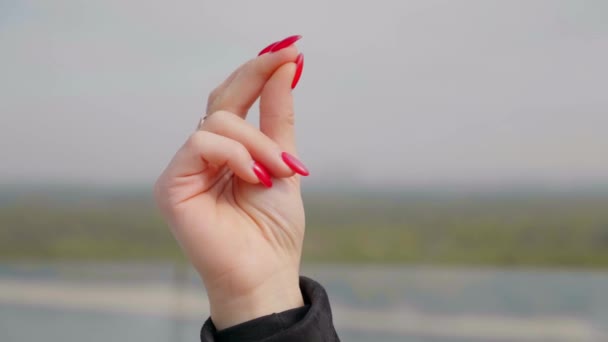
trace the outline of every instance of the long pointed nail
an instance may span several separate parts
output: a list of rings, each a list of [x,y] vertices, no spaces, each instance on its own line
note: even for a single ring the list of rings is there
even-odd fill
[[[296,65],[296,69],[293,80],[291,86],[293,90],[297,85],[300,79],[303,70],[304,64],[304,56],[301,52],[296,59],[295,63]]]
[[[258,56],[260,56],[266,53],[270,52],[270,51],[274,46],[280,42],[281,41],[277,41],[272,43],[263,49],[258,53]]]
[[[289,37],[288,37],[280,41],[275,45],[271,47],[269,51],[272,52],[276,52],[292,45],[297,41],[303,37],[300,35],[294,35]]]
[[[302,162],[292,155],[284,151],[281,155],[283,160],[287,166],[295,172],[299,174],[304,176],[308,176],[310,174],[308,169],[306,168]]]
[[[254,162],[253,166],[253,170],[256,175],[260,181],[263,185],[269,188],[272,187],[272,181],[269,173],[264,166],[257,162]]]

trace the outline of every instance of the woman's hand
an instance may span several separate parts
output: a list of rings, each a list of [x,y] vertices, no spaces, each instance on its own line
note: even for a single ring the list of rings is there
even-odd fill
[[[295,157],[293,101],[291,91],[301,72],[303,60],[291,41],[290,45],[272,53],[266,53],[244,64],[210,94],[208,102],[207,117],[179,150],[154,186],[156,199],[176,238],[187,256],[202,277],[210,300],[211,317],[218,330],[262,316],[302,306],[303,302],[299,287],[299,268],[305,223],[298,173],[307,175],[308,171]],[[244,121],[248,110],[260,96],[260,129]]]

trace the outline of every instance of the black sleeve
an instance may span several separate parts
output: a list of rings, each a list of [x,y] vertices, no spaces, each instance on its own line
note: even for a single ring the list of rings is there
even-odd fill
[[[340,342],[333,324],[331,310],[327,294],[321,285],[310,278],[300,277],[300,287],[306,306],[262,317],[219,331],[215,329],[211,319],[207,319],[202,328],[200,336],[202,342],[240,342],[244,341],[255,342],[282,342],[286,341],[295,342]]]

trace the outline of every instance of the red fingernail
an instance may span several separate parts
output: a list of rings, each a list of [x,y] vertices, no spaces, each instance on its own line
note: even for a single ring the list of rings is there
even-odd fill
[[[291,155],[286,152],[283,152],[281,156],[282,156],[283,161],[295,172],[299,174],[304,176],[308,176],[309,172],[302,162],[295,157]]]
[[[303,70],[304,62],[304,57],[302,53],[300,53],[296,59],[295,63],[296,65],[296,69],[294,77],[291,86],[293,90],[297,85],[300,79]]]
[[[277,41],[272,43],[263,49],[258,53],[258,56],[260,56],[266,53],[270,52],[271,48],[272,48],[281,41]]]
[[[275,45],[270,48],[270,52],[275,52],[292,45],[297,41],[303,37],[299,35],[293,35],[282,40]]]
[[[262,184],[269,188],[272,187],[272,181],[269,172],[265,169],[266,168],[257,162],[254,162],[253,169],[254,172]]]

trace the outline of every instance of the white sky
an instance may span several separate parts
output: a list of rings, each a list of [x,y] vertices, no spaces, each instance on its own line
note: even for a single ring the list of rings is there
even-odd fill
[[[296,92],[299,152],[312,173],[308,184],[412,185],[448,183],[487,184],[526,183],[608,183],[608,1],[485,1],[345,1],[160,1],[156,0],[52,1],[2,0],[0,4],[0,182],[87,182],[105,184],[152,182],[197,123],[208,92],[236,67],[270,42],[295,33],[305,36],[298,45],[307,57],[304,74]]]

